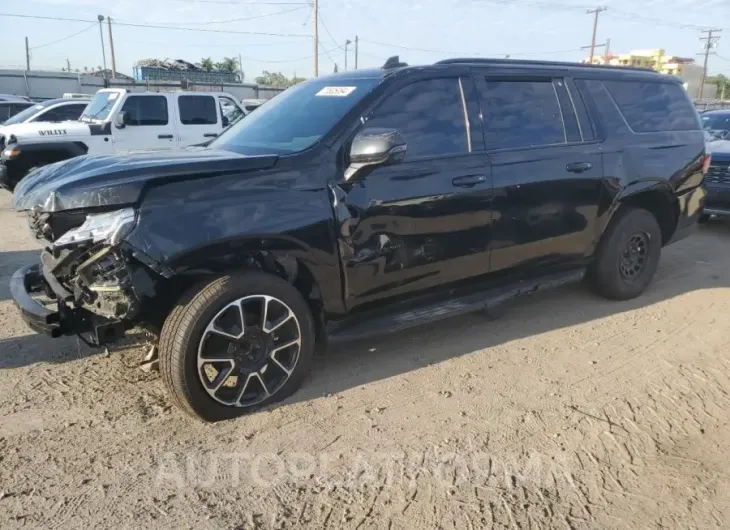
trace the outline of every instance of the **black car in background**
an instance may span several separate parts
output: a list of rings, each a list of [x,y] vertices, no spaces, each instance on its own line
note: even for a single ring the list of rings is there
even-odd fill
[[[12,297],[32,329],[50,335],[79,334],[94,345],[114,341],[135,325],[159,331],[160,371],[173,400],[188,413],[206,420],[229,418],[281,399],[296,390],[308,372],[316,345],[398,330],[497,305],[513,297],[585,278],[599,295],[620,301],[639,296],[652,281],[663,247],[691,233],[701,213],[704,200],[705,138],[698,115],[679,80],[647,70],[532,61],[457,59],[411,68],[393,58],[381,69],[358,70],[310,80],[281,93],[204,147],[174,152],[79,157],[42,167],[23,180],[15,190],[14,207],[28,214],[32,230],[44,247],[40,265],[29,264],[13,274]],[[41,306],[34,295],[51,292],[54,304]]]
[[[35,105],[33,102],[20,100],[14,100],[6,101],[0,100],[0,124],[4,124],[4,122],[12,118],[23,111]]]
[[[703,129],[709,132],[714,138],[725,139],[730,131],[730,110],[714,110],[701,113],[701,118]]]

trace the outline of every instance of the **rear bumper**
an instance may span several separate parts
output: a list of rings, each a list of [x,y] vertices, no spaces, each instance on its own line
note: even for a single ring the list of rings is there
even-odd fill
[[[675,231],[671,238],[666,244],[671,244],[681,240],[689,236],[695,232],[697,228],[699,219],[703,215],[708,192],[704,186],[700,186],[678,196],[679,216]]]

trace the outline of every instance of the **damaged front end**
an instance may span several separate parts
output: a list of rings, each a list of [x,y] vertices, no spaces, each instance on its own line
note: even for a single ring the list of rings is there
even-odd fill
[[[55,337],[63,335],[78,335],[87,343],[98,346],[110,343],[122,337],[127,329],[139,324],[145,300],[155,296],[157,280],[162,277],[143,262],[145,258],[123,241],[135,226],[137,213],[131,207],[113,211],[89,213],[64,211],[53,213],[29,212],[31,229],[38,240],[44,243],[40,264],[25,267],[15,272],[11,280],[11,293],[26,322],[36,331]]]

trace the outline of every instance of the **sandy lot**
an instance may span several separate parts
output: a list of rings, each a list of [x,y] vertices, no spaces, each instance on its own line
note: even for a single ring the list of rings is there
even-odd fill
[[[642,298],[625,303],[607,302],[576,286],[517,301],[498,322],[478,314],[379,340],[336,348],[315,363],[313,374],[299,393],[276,407],[236,421],[213,425],[195,423],[170,406],[159,377],[137,369],[143,348],[127,348],[105,357],[71,339],[52,340],[30,334],[9,299],[8,281],[14,269],[38,257],[23,218],[9,210],[9,194],[0,191],[0,528],[473,528],[669,528],[724,527],[730,523],[730,327],[730,226],[715,222],[687,240],[665,250],[655,283]]]

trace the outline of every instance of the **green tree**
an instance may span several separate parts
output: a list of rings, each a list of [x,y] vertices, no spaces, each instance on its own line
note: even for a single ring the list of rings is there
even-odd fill
[[[730,97],[730,80],[726,75],[720,74],[716,76],[708,77],[707,81],[709,84],[713,84],[717,85],[717,98],[726,97]]]
[[[278,88],[287,88],[303,81],[305,79],[294,76],[291,80],[280,72],[275,72],[263,71],[261,75],[255,78],[255,82],[260,85],[268,86]]]
[[[210,57],[206,57],[208,58],[203,58],[201,61],[200,66],[204,71],[209,72],[213,71],[214,67],[214,63]]]
[[[236,58],[224,57],[224,59],[216,64],[216,69],[220,71],[234,73],[238,71],[238,59]]]

